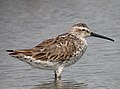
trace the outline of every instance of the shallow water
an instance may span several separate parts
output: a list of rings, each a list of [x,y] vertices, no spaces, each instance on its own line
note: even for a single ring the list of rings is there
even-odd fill
[[[0,89],[120,89],[120,29],[120,0],[0,0]],[[73,24],[77,22],[82,22],[80,21],[87,23],[91,30],[111,37],[115,39],[115,43],[108,41],[104,40],[95,38],[88,38],[88,48],[86,52],[82,58],[77,63],[70,67],[64,70],[62,77],[62,80],[55,81],[52,71],[41,70],[33,68],[27,64],[9,56],[5,51],[7,49],[12,49],[29,48],[34,46],[45,39],[49,38],[68,31],[69,27]]]

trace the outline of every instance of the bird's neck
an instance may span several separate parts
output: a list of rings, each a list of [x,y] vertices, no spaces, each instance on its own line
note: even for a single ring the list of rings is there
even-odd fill
[[[74,34],[70,34],[74,36],[81,41],[86,45],[87,45],[87,41],[86,41],[85,37],[84,37],[80,35]]]
[[[85,38],[81,37],[82,38],[78,38],[83,41],[86,46],[87,44],[87,40]]]

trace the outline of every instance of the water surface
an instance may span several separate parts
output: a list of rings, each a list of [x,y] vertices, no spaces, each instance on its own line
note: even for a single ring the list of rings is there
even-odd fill
[[[0,88],[3,89],[120,89],[120,1],[118,0],[0,0]],[[88,38],[88,48],[82,59],[72,66],[64,70],[62,77],[62,80],[56,81],[54,79],[53,72],[44,70],[35,69],[27,64],[9,56],[5,51],[7,49],[13,49],[30,48],[34,46],[44,40],[57,35],[68,31],[71,25],[77,22],[85,22],[90,28],[93,31],[106,35],[115,39],[115,43],[108,41],[104,40],[95,38]]]

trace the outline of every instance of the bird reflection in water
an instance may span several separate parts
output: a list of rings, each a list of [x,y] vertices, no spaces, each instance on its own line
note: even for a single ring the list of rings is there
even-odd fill
[[[39,84],[34,86],[32,89],[87,89],[85,87],[88,85],[83,82],[80,82],[72,80],[64,80],[58,79],[60,80],[48,81],[44,83]]]

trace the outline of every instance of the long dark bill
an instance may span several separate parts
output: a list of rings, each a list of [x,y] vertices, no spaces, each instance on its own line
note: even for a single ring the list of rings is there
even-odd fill
[[[92,32],[91,31],[91,36],[101,38],[109,40],[114,42],[114,40],[105,36]]]

